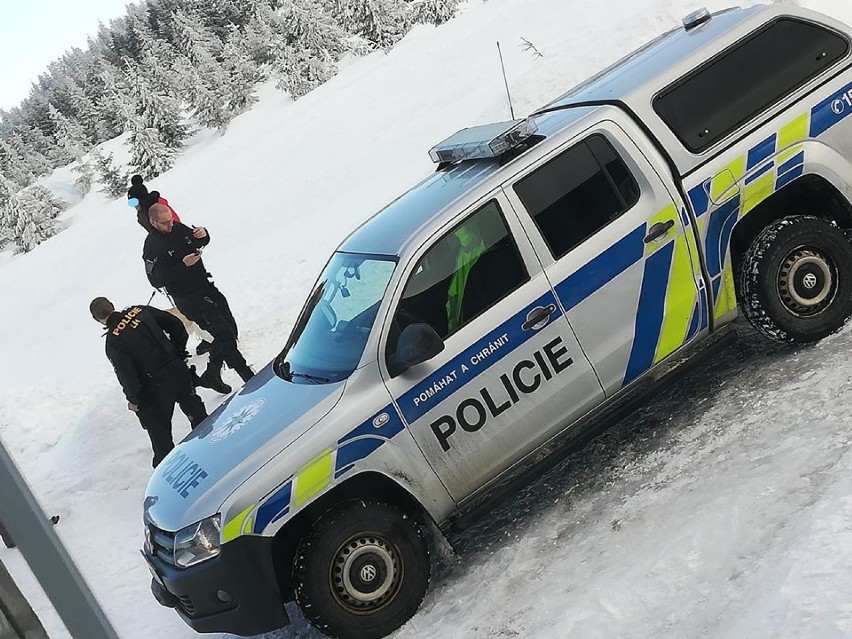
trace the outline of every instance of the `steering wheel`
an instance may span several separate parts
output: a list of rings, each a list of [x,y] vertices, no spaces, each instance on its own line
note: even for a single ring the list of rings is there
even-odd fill
[[[316,305],[314,312],[316,314],[320,314],[327,323],[329,331],[333,330],[337,325],[337,317],[335,312],[329,302],[325,300],[321,300]]]

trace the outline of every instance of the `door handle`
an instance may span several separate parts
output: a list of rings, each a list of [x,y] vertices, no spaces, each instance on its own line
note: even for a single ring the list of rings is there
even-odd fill
[[[549,318],[557,308],[553,303],[544,307],[538,307],[532,310],[527,316],[526,322],[522,325],[522,329],[525,331],[533,329],[536,330],[543,328]]]
[[[675,222],[672,218],[664,222],[658,222],[651,226],[647,234],[644,239],[644,243],[648,244],[657,240],[666,235],[670,229],[674,227]]]

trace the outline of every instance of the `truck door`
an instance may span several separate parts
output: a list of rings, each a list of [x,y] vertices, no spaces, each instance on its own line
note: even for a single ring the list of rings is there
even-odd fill
[[[530,238],[583,349],[593,365],[608,396],[616,392],[699,334],[708,324],[706,299],[694,237],[686,212],[667,189],[655,169],[620,126],[606,120],[579,138],[536,163],[505,190],[529,230]]]
[[[543,441],[568,420],[580,416],[603,399],[603,391],[566,320],[533,251],[502,191],[497,190],[471,208],[462,221],[437,233],[407,262],[382,336],[386,351],[380,354],[386,384],[417,443],[454,499],[460,501],[501,473]],[[395,370],[400,332],[412,323],[428,323],[443,340],[445,349],[432,359],[403,371]]]

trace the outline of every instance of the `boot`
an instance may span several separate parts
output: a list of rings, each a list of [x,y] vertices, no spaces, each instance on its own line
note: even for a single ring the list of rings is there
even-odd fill
[[[209,388],[223,394],[229,394],[233,389],[221,379],[221,370],[212,369],[208,366],[207,370],[198,378],[197,386]]]
[[[247,365],[240,368],[236,370],[236,371],[241,378],[244,383],[248,382],[255,374],[253,370]]]
[[[201,355],[210,351],[212,347],[212,342],[206,340],[202,340],[196,347],[195,351],[196,355]]]

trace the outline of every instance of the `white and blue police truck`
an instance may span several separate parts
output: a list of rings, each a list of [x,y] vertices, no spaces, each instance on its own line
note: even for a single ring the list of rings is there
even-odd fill
[[[557,446],[574,444],[605,415],[699,352],[741,313],[769,339],[809,343],[840,329],[852,312],[852,99],[852,30],[835,20],[794,6],[774,5],[696,13],[634,53],[523,119],[464,129],[429,151],[438,169],[360,226],[333,252],[280,354],[176,447],[150,478],[144,505],[145,556],[153,574],[152,592],[198,632],[262,633],[288,624],[284,603],[295,599],[309,621],[330,636],[351,639],[383,638],[416,614],[430,580],[430,539]]]

